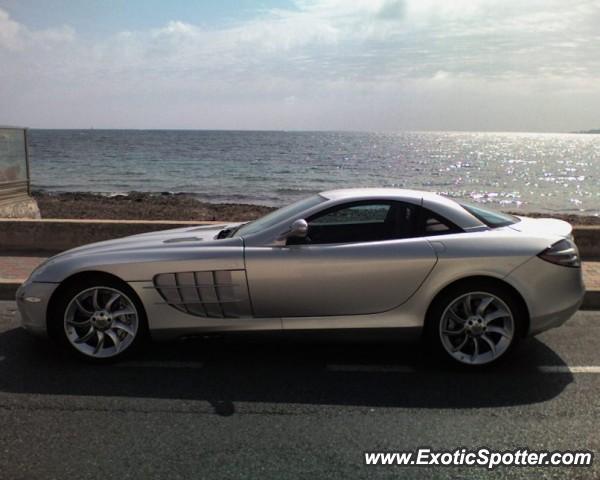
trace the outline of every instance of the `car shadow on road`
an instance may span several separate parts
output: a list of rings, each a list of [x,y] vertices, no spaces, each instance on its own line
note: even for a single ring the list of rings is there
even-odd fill
[[[97,366],[78,361],[56,349],[49,341],[32,338],[19,328],[0,333],[0,392],[9,393],[191,400],[210,402],[217,414],[230,415],[236,413],[236,403],[286,404],[416,408],[487,408],[530,404],[549,400],[559,395],[573,379],[571,373],[543,374],[536,370],[535,365],[564,365],[563,360],[543,343],[529,338],[513,357],[497,367],[473,372],[451,366],[444,366],[430,358],[418,342],[311,342],[282,339],[266,341],[231,339],[203,339],[151,345],[137,355],[133,364]],[[203,368],[186,368],[186,363],[199,366]],[[170,361],[179,367],[169,367]]]

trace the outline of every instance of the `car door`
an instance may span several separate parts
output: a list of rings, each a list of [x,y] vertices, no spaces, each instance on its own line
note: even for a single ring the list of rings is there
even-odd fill
[[[301,241],[292,240],[282,246],[250,246],[246,248],[245,257],[250,296],[254,313],[256,317],[305,317],[368,314],[386,311],[404,303],[419,287],[437,262],[436,253],[426,240],[414,236],[418,206],[390,201],[362,201],[337,206],[308,219],[308,238]]]

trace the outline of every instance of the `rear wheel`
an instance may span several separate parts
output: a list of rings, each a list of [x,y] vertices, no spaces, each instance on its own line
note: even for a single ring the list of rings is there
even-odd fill
[[[477,285],[464,284],[448,290],[435,300],[427,318],[427,332],[430,342],[436,351],[443,356],[464,365],[476,366],[492,364],[507,356],[513,350],[521,335],[523,323],[522,310],[518,301],[510,290],[494,283],[478,282]]]
[[[49,329],[52,336],[66,349],[84,359],[97,362],[105,362],[120,358],[134,350],[144,337],[147,329],[143,306],[131,288],[125,284],[108,278],[89,278],[66,288],[56,303],[49,320]]]

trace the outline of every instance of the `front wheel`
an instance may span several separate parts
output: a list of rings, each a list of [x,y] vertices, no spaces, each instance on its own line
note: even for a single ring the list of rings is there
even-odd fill
[[[50,332],[66,349],[84,359],[99,362],[114,360],[122,357],[134,349],[140,342],[146,330],[146,321],[142,304],[129,286],[115,281],[100,279],[95,280],[91,278],[65,289],[52,312],[49,324]]]
[[[494,284],[474,286],[464,285],[449,290],[436,299],[430,310],[427,321],[427,333],[432,346],[442,355],[464,365],[478,366],[492,364],[505,357],[515,346],[521,336],[522,314],[518,301],[514,298],[514,294],[507,289]]]

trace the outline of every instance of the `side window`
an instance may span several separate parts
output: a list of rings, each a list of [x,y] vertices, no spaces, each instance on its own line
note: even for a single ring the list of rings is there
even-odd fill
[[[365,204],[363,205],[357,205],[332,211],[310,221],[310,225],[328,226],[350,224],[383,224],[387,217],[391,207],[391,204]]]
[[[446,219],[424,208],[421,208],[421,224],[422,234],[425,236],[431,236],[448,234],[461,232],[461,229]]]
[[[317,244],[369,242],[411,237],[416,233],[416,208],[412,205],[389,201],[378,201],[376,202],[360,202],[334,208],[307,219],[309,227],[307,239],[303,243]]]

